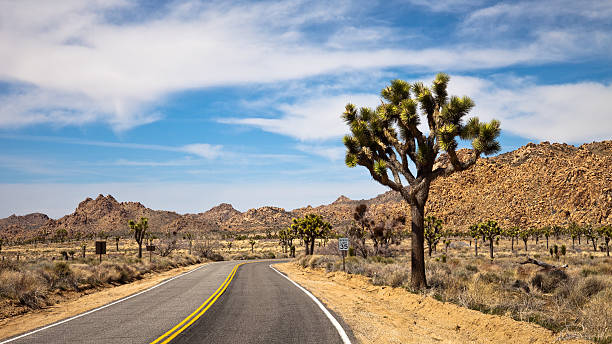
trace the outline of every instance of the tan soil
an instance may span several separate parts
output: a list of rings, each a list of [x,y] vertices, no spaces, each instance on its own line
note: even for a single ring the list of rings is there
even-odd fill
[[[199,267],[207,263],[203,263],[184,267],[177,268],[163,272],[152,274],[140,280],[127,284],[101,290],[97,292],[91,293],[69,301],[59,303],[53,306],[44,309],[32,311],[26,314],[12,317],[0,320],[0,340],[20,334],[76,315],[104,305],[127,296],[131,295],[151,287],[167,279],[189,271]]]
[[[327,273],[323,270],[315,269],[304,269],[293,263],[275,264],[276,268],[310,291],[329,308],[341,316],[351,328],[356,338],[362,343],[509,343],[517,344],[524,343],[551,344],[559,339],[550,331],[534,324],[516,321],[508,317],[485,314],[448,303],[439,302],[431,297],[413,294],[403,289],[372,285],[365,276],[351,275],[340,272]],[[569,340],[562,343],[590,343],[582,340]]]

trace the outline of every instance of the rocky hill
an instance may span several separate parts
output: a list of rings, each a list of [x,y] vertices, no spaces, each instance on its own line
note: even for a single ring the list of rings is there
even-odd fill
[[[523,226],[566,225],[572,222],[584,224],[612,223],[612,140],[587,144],[577,147],[565,144],[531,143],[516,150],[490,158],[480,159],[472,169],[433,181],[426,211],[443,219],[448,229],[464,230],[471,224],[481,219],[496,219],[504,226]],[[0,220],[0,233],[7,237],[26,238],[35,235],[52,235],[60,228],[66,228],[70,234],[90,235],[103,231],[107,233],[127,233],[127,220],[148,216],[152,232],[187,231],[198,233],[214,230],[235,231],[275,231],[289,225],[292,218],[309,213],[319,213],[339,229],[351,224],[353,208],[360,203],[367,204],[373,217],[379,221],[402,214],[409,217],[410,213],[408,206],[397,193],[389,191],[369,200],[351,200],[342,195],[331,204],[314,207],[309,206],[291,211],[275,207],[265,207],[249,210],[243,213],[235,209],[229,204],[223,203],[203,213],[181,215],[168,211],[152,210],[137,202],[118,202],[111,196],[100,195],[95,199],[89,198],[80,203],[74,213],[56,220],[50,219],[45,214],[32,214],[24,216],[13,216]]]

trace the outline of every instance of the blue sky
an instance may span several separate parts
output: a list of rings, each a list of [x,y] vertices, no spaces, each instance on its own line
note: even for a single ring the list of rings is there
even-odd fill
[[[56,218],[72,211],[80,199],[111,193],[120,201],[140,201],[151,208],[172,210],[182,213],[203,211],[223,201],[241,210],[270,204],[288,209],[331,202],[341,194],[354,198],[368,198],[386,190],[371,180],[365,169],[344,167],[341,138],[347,129],[339,118],[347,101],[362,106],[376,106],[380,89],[395,78],[429,83],[437,71],[451,74],[451,94],[471,96],[477,104],[471,115],[502,120],[502,151],[510,151],[530,141],[566,142],[573,144],[609,139],[612,132],[612,111],[608,105],[612,95],[612,1],[522,1],[502,2],[453,0],[339,1],[330,6],[327,1],[204,1],[133,2],[121,1],[0,1],[0,216],[42,211]]]

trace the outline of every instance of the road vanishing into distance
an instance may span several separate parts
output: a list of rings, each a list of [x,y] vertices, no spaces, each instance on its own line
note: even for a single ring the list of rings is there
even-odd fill
[[[167,281],[145,291],[75,317],[4,341],[0,344],[43,343],[149,343],[156,344],[177,343],[349,343],[349,338],[343,330],[348,328],[339,322],[319,303],[286,277],[269,266],[279,261],[269,261],[245,262],[234,261],[211,263]]]

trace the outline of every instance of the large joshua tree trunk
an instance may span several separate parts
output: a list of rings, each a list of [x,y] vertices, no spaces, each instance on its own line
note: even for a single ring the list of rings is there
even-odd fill
[[[427,287],[425,271],[424,244],[424,224],[425,204],[427,200],[429,192],[429,181],[425,179],[425,183],[421,187],[420,191],[410,200],[411,212],[411,286],[415,289],[421,289]]]
[[[413,288],[418,289],[424,288],[427,286],[425,272],[424,245],[424,205],[412,204],[411,207],[411,231],[412,229],[411,238],[411,283]]]

